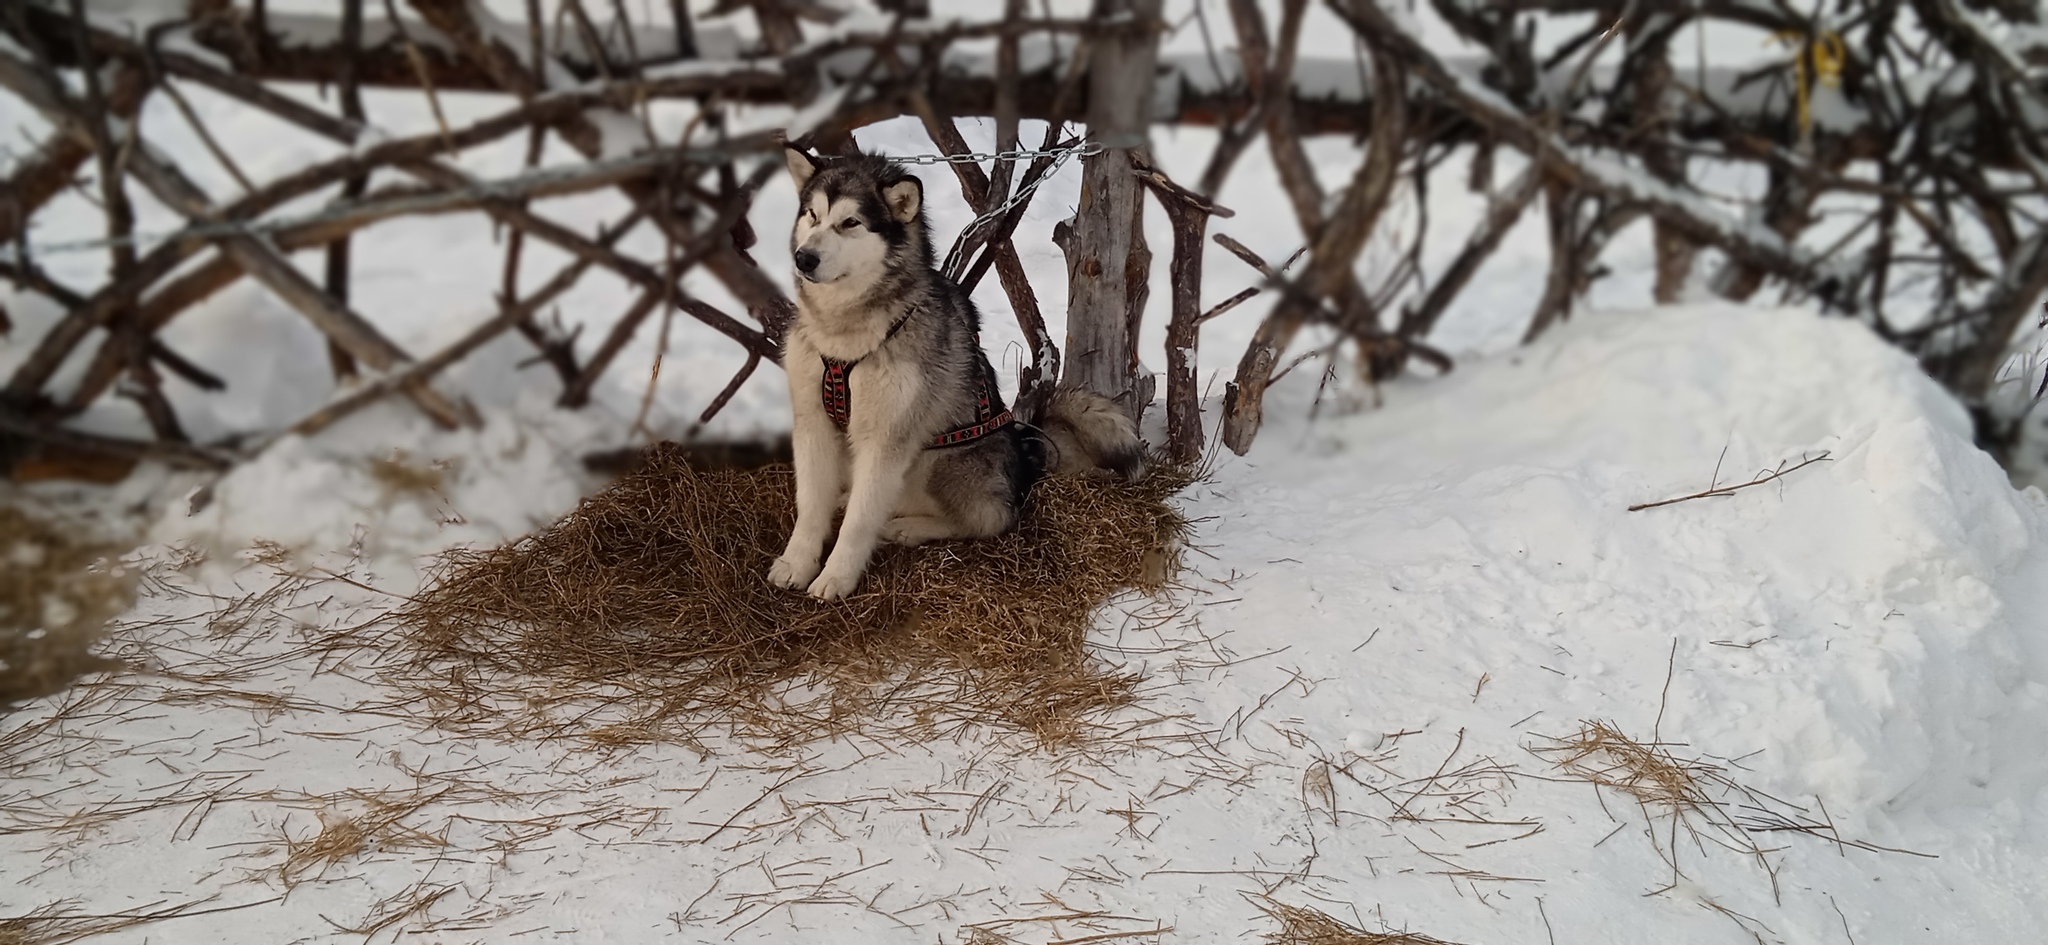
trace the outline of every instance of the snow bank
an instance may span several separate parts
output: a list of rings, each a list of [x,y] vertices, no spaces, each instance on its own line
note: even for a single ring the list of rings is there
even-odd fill
[[[1707,307],[1588,317],[1551,343],[1434,384],[1402,386],[1387,409],[1311,429],[1300,441],[1320,462],[1254,456],[1263,481],[1219,508],[1216,542],[1227,549],[1265,540],[1316,554],[1333,547],[1358,579],[1343,590],[1348,613],[1401,612],[1407,629],[1480,672],[1509,663],[1574,663],[1584,669],[1550,681],[1561,698],[1583,690],[1583,712],[1611,715],[1620,692],[1657,694],[1670,641],[1679,640],[1679,669],[1665,721],[1697,743],[1731,757],[1762,750],[1779,789],[1826,796],[1834,813],[1895,811],[1961,795],[2048,804],[2039,775],[1999,778],[2023,752],[1990,735],[2048,694],[2037,587],[2048,563],[2042,493],[2013,491],[2001,470],[1973,444],[1966,414],[1910,361],[1854,325],[1801,312]],[[1742,494],[1629,513],[1626,505],[1750,479],[1757,471],[1826,451],[1832,460]],[[1330,497],[1304,508],[1302,495]]]
[[[306,564],[343,549],[363,561],[382,587],[403,594],[415,589],[417,557],[459,545],[494,545],[527,533],[564,515],[598,481],[582,468],[581,456],[615,444],[595,437],[592,425],[559,410],[537,389],[508,409],[486,408],[483,428],[449,433],[437,430],[402,399],[375,406],[329,435],[313,438],[287,437],[165,514],[150,531],[153,542],[191,547],[221,562],[260,543],[275,543]]]

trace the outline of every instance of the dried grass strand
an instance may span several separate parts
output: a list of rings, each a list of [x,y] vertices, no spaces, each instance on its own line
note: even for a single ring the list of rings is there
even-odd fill
[[[1413,932],[1373,932],[1343,921],[1314,908],[1289,904],[1264,896],[1248,897],[1255,906],[1280,925],[1278,929],[1265,935],[1265,941],[1274,945],[1455,945],[1444,940]]]

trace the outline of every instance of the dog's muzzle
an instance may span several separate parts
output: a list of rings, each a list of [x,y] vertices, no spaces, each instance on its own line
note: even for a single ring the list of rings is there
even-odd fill
[[[796,267],[801,274],[815,282],[816,270],[820,262],[819,256],[813,251],[800,249],[794,253],[793,259]]]

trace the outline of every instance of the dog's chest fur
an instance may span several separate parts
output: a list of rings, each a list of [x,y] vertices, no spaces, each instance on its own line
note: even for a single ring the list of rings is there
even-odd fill
[[[855,363],[847,376],[851,406],[848,434],[857,438],[862,431],[920,439],[972,421],[975,377],[972,334],[964,329],[965,314],[912,297],[897,305],[858,313],[834,312],[807,304],[800,305],[798,322],[790,334],[787,359],[795,386],[793,396],[806,398],[811,404],[823,404],[824,359]],[[902,325],[892,336],[891,325]]]
[[[900,300],[895,304],[877,304],[871,293],[856,298],[838,285],[800,285],[798,304],[798,318],[790,337],[791,347],[806,346],[816,354],[842,361],[854,361],[874,353],[890,340],[890,328],[901,320],[907,330],[909,320],[926,307]]]

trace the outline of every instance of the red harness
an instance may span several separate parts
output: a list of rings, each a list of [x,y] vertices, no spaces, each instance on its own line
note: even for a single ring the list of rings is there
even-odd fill
[[[978,333],[975,337],[977,373],[976,422],[938,435],[925,448],[942,448],[965,444],[1002,429],[1013,421],[1013,413],[1001,402],[994,369],[980,348]],[[821,355],[824,370],[821,385],[821,398],[824,409],[837,428],[843,431],[847,429],[851,412],[850,373],[865,357],[851,361],[840,361]],[[893,328],[885,340],[896,332]]]

